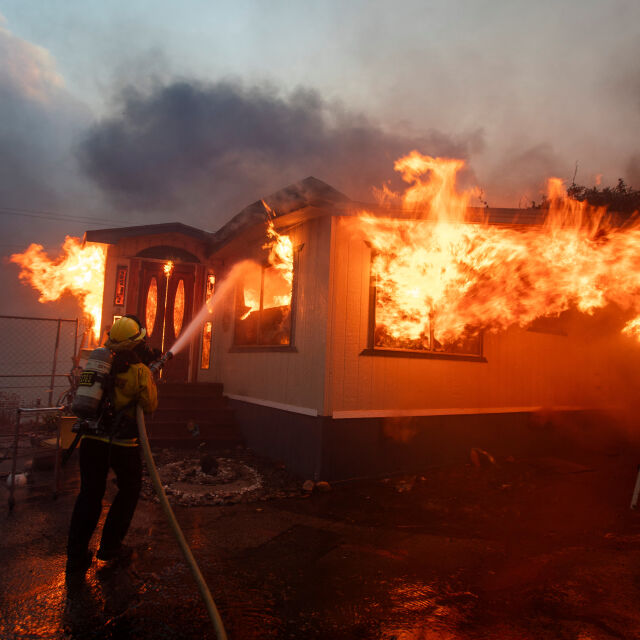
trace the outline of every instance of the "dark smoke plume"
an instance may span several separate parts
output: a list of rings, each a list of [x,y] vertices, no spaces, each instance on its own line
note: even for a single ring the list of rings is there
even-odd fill
[[[284,97],[271,87],[245,88],[238,83],[220,82],[213,84],[179,81],[145,92],[130,87],[120,94],[119,114],[101,122],[90,131],[78,151],[82,167],[119,206],[130,210],[171,211],[211,229],[216,228],[245,205],[288,184],[313,174],[355,199],[372,201],[371,188],[393,177],[393,160],[415,148],[432,155],[468,156],[470,146],[478,146],[479,133],[466,140],[455,140],[433,131],[419,138],[388,133],[366,118],[327,101],[317,91],[300,89]]]

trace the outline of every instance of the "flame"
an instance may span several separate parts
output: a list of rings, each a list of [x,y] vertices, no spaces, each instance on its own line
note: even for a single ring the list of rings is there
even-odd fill
[[[463,161],[426,157],[414,152],[397,161],[395,167],[409,185],[402,202],[412,219],[382,218],[363,212],[359,222],[373,249],[372,268],[376,289],[376,332],[382,331],[396,341],[414,342],[410,348],[429,348],[430,340],[453,341],[483,329],[503,330],[513,325],[525,326],[541,316],[555,316],[572,307],[589,314],[612,303],[636,315],[623,330],[627,334],[640,338],[640,224],[616,228],[606,210],[566,198],[562,180],[551,179],[548,186],[550,207],[542,224],[501,226],[490,224],[467,207],[476,190],[457,192],[455,175],[464,165]]]
[[[173,261],[169,260],[163,266],[163,270],[166,277],[169,278],[172,274],[174,268],[174,264]]]
[[[31,244],[23,254],[13,254],[10,259],[22,267],[19,276],[21,280],[27,283],[40,292],[39,302],[45,303],[59,299],[65,293],[70,293],[78,299],[85,314],[90,317],[95,339],[99,340],[102,310],[106,249],[103,245],[95,243],[84,243],[78,238],[67,236],[62,247],[62,254],[56,259],[50,259],[40,244]]]
[[[243,290],[243,299],[244,305],[247,310],[240,318],[240,320],[244,320],[249,317],[251,313],[259,309],[260,303],[260,295],[259,291],[249,287],[245,287]]]
[[[290,236],[279,234],[275,229],[273,221],[275,214],[263,199],[262,203],[268,213],[267,230],[267,234],[269,241],[262,247],[270,250],[268,258],[268,262],[280,273],[282,277],[291,289],[293,278],[293,245]],[[282,306],[290,304],[291,298],[290,292],[288,295],[280,296]]]
[[[628,335],[637,339],[640,341],[640,318],[636,317],[628,322],[622,330],[624,334]]]
[[[261,247],[269,250],[267,261],[272,269],[266,269],[254,262],[255,269],[250,269],[249,273],[245,274],[242,293],[244,306],[246,310],[239,319],[244,320],[254,312],[262,308],[264,310],[279,307],[287,307],[291,305],[293,274],[293,243],[289,236],[280,234],[276,231],[273,219],[277,216],[263,199],[262,203],[267,213],[267,241]]]
[[[205,303],[210,313],[213,313],[213,299],[216,283],[216,279],[214,274],[208,274],[206,282]]]
[[[271,284],[276,286],[281,292],[280,293],[272,292],[270,299],[265,305],[270,307],[279,306],[285,307],[291,305],[293,274],[293,243],[289,236],[279,234],[275,229],[272,219],[268,219],[267,234],[269,241],[262,247],[270,250],[268,258],[268,262],[276,271],[280,276],[282,283],[276,284],[278,278],[271,278]],[[266,204],[263,202],[268,211],[271,211]]]

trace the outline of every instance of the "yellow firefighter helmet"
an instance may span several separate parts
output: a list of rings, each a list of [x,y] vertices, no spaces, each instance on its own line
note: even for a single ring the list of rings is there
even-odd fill
[[[106,347],[114,351],[121,351],[133,349],[137,345],[143,340],[146,334],[146,330],[135,317],[125,315],[115,321],[109,332],[109,336],[105,344]]]

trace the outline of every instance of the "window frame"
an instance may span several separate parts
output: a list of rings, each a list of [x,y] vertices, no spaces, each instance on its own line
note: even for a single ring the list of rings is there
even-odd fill
[[[373,259],[376,253],[372,248],[369,267],[369,303],[367,347],[361,351],[360,355],[366,356],[410,358],[475,362],[484,363],[488,362],[484,354],[484,332],[479,330],[480,346],[479,354],[461,354],[433,350],[434,340],[434,327],[430,322],[429,340],[430,350],[409,349],[397,347],[395,348],[376,346],[375,341],[376,319],[376,296],[377,292],[376,277],[373,271]]]
[[[233,298],[233,306],[232,310],[233,318],[233,335],[229,352],[232,353],[252,352],[250,353],[269,352],[298,352],[295,343],[296,315],[297,303],[297,288],[299,264],[299,255],[305,244],[301,244],[294,247],[293,256],[293,268],[291,289],[290,318],[289,344],[283,345],[253,344],[246,345],[236,344],[236,339],[237,319],[236,315],[237,293],[237,287],[241,286],[240,284],[236,285],[236,289]],[[261,308],[264,294],[264,274],[266,269],[271,268],[275,268],[266,260],[261,263],[260,304]]]
[[[213,319],[205,321],[200,332],[200,356],[199,371],[206,371],[211,369],[211,358],[213,350]],[[206,270],[204,276],[204,299],[206,304],[215,293],[216,281],[215,273],[210,270]],[[209,353],[205,363],[205,342],[208,341]],[[207,326],[210,325],[209,334],[207,337]]]

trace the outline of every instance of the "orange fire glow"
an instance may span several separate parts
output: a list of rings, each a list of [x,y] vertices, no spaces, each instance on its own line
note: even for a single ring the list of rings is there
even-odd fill
[[[17,263],[21,268],[19,276],[21,280],[29,284],[40,293],[38,301],[44,303],[59,299],[65,293],[69,293],[78,299],[85,314],[90,318],[95,340],[99,339],[102,310],[106,249],[103,245],[95,243],[84,243],[78,238],[67,236],[62,247],[62,254],[56,259],[50,259],[41,245],[31,244],[24,253],[11,255],[11,261]]]
[[[276,231],[273,220],[276,215],[266,202],[261,201],[267,213],[267,241],[261,248],[270,250],[267,260],[272,269],[262,269],[253,273],[245,275],[243,290],[243,303],[247,310],[240,318],[241,321],[247,318],[262,305],[262,309],[290,306],[292,295],[293,269],[293,245],[290,236],[280,234]]]
[[[249,286],[247,286],[246,281],[243,290],[243,302],[247,312],[240,316],[240,320],[245,320],[253,312],[259,309],[260,305],[260,292],[258,288]]]
[[[267,230],[267,234],[269,241],[262,247],[270,250],[268,258],[269,264],[273,266],[281,276],[291,290],[293,276],[293,245],[290,236],[279,234],[276,230],[273,222],[274,212],[263,200],[262,202],[269,215]],[[281,296],[280,305],[288,305],[291,301],[291,293]]]
[[[640,226],[637,222],[616,228],[606,210],[566,198],[561,180],[549,180],[550,206],[542,225],[491,225],[483,214],[467,208],[474,191],[457,192],[456,173],[464,166],[462,161],[426,157],[414,152],[397,161],[395,167],[410,185],[403,197],[404,219],[380,217],[364,212],[360,219],[361,227],[373,249],[372,267],[376,288],[376,332],[382,331],[394,341],[428,345],[430,339],[447,343],[483,329],[503,330],[513,325],[526,326],[538,317],[555,316],[572,307],[589,314],[612,303],[636,316],[624,328],[625,333],[640,338]],[[382,195],[385,200],[395,195],[387,190]]]

